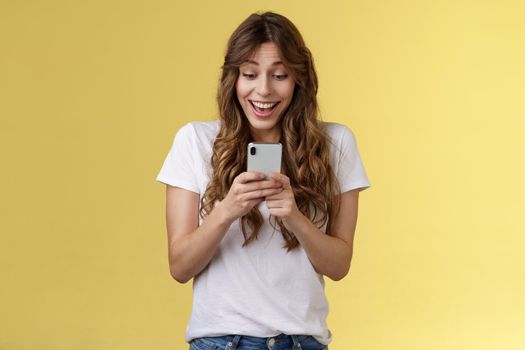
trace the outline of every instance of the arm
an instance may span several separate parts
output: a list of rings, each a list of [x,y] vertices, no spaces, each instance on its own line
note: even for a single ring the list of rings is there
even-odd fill
[[[185,283],[202,270],[207,265],[231,223],[224,216],[218,207],[214,209],[200,227],[199,224],[199,194],[180,188],[167,185],[166,198],[166,222],[168,234],[168,248],[170,272],[173,278],[181,283]]]
[[[358,213],[359,188],[341,194],[340,210],[338,216],[332,216],[331,232],[323,233],[307,218],[298,210],[290,187],[288,178],[281,174],[275,174],[275,178],[279,178],[284,187],[284,191],[280,194],[267,198],[267,203],[271,214],[281,217],[287,229],[293,232],[305,251],[316,271],[336,281],[340,280],[348,274],[353,253],[353,242]]]
[[[231,224],[238,218],[246,213],[263,200],[265,196],[282,192],[282,185],[276,181],[262,181],[263,174],[245,172],[236,177],[229,192],[222,202],[217,205],[199,227],[199,209],[200,199],[197,193],[180,188],[167,185],[166,200],[166,220],[168,235],[168,249],[170,272],[173,278],[181,283],[185,283],[195,276],[205,268],[211,260],[218,246]]]

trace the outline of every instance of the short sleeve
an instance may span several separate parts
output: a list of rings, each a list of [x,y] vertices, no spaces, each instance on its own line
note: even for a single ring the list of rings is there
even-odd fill
[[[359,151],[354,133],[345,125],[341,125],[340,130],[338,144],[336,155],[336,176],[339,181],[341,194],[342,193],[358,188],[360,192],[371,186],[366,173]]]
[[[195,131],[191,123],[185,125],[176,133],[170,150],[166,157],[156,180],[162,183],[168,184],[175,187],[179,187],[194,192],[199,193],[199,188],[195,171],[195,161],[192,155],[196,148]]]

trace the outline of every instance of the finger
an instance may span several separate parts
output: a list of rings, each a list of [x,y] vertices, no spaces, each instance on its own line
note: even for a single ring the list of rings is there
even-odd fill
[[[286,211],[281,208],[277,208],[278,207],[274,208],[268,208],[268,211],[270,215],[277,217],[282,217],[286,215]]]
[[[261,202],[263,201],[259,198],[255,198],[257,199],[250,200],[248,203],[248,206],[251,208],[255,207],[257,205]]]
[[[277,199],[273,200],[266,200],[266,204],[269,209],[282,208],[284,204],[283,200]]]
[[[252,172],[244,172],[240,174],[235,178],[233,182],[236,182],[242,184],[247,183],[253,181],[260,180],[264,179],[264,174],[263,174],[259,172],[255,172],[251,171]]]
[[[284,189],[277,193],[266,196],[265,199],[267,201],[279,200],[284,199],[283,194]]]
[[[273,180],[262,180],[254,181],[240,185],[242,186],[242,190],[243,192],[247,192],[265,189],[272,188],[283,188],[282,184],[278,181],[271,179]]]
[[[282,183],[284,188],[286,189],[290,189],[291,187],[289,178],[286,175],[279,173],[272,172],[271,174],[271,178],[276,180]]]
[[[267,196],[271,196],[280,193],[282,190],[282,188],[270,188],[268,189],[264,189],[248,192],[245,193],[242,197],[243,200],[249,200],[257,198],[261,200],[264,200]]]

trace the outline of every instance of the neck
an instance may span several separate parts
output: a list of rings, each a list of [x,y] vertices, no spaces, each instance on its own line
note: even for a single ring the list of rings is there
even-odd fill
[[[281,134],[280,130],[256,130],[252,129],[251,132],[252,137],[255,142],[259,142],[278,143],[280,140]]]

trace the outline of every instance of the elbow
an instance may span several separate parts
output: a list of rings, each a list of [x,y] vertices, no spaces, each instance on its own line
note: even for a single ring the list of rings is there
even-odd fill
[[[346,248],[342,250],[341,255],[335,256],[335,260],[332,260],[331,263],[330,273],[326,274],[331,280],[336,281],[340,281],[348,275],[350,268],[352,260],[353,254],[353,245],[351,244],[349,245],[345,243],[344,247]]]
[[[336,275],[332,276],[329,276],[332,281],[339,281],[343,279],[346,275]]]
[[[170,267],[170,273],[173,279],[182,284],[184,284],[191,280],[192,278],[193,277],[187,274],[186,274],[171,266]]]
[[[347,276],[348,272],[348,271],[340,273],[336,274],[335,274],[328,276],[331,280],[335,281],[339,281],[343,279],[343,278]]]
[[[183,260],[172,251],[170,251],[168,258],[168,262],[170,274],[173,279],[182,284],[184,284],[191,280],[193,276],[184,263]]]
[[[178,282],[182,284],[186,284],[190,279],[191,281],[191,278],[188,278],[180,276],[173,274],[172,273],[172,277]]]
[[[338,271],[336,271],[328,276],[331,280],[335,281],[339,281],[346,277],[348,275],[350,268],[350,264],[349,264],[345,266]]]

